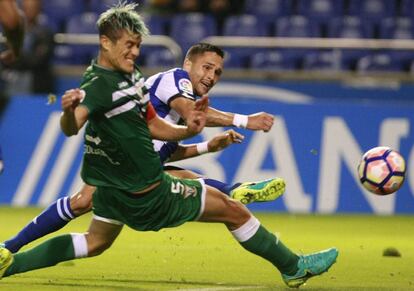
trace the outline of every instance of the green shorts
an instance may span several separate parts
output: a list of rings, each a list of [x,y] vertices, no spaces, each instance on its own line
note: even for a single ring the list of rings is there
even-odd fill
[[[204,210],[206,189],[203,180],[199,179],[195,180],[176,178],[164,173],[161,183],[158,187],[142,195],[134,195],[118,189],[107,187],[98,187],[93,196],[93,208],[94,218],[106,222],[116,224],[125,224],[136,230],[145,231],[157,231],[163,228],[178,226],[188,221],[198,220]]]

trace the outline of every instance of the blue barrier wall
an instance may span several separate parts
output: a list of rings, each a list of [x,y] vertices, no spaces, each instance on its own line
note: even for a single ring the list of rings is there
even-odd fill
[[[408,97],[400,102],[389,102],[393,95],[397,96],[398,91],[353,89],[331,84],[297,84],[298,90],[294,90],[295,84],[283,86],[267,86],[243,83],[237,84],[224,82],[211,93],[211,105],[222,110],[248,114],[261,111],[265,111],[275,115],[276,121],[272,131],[268,133],[240,130],[246,137],[242,144],[233,146],[221,153],[204,155],[178,164],[196,170],[208,176],[229,182],[259,180],[277,176],[283,176],[287,182],[287,190],[283,198],[275,202],[250,205],[252,210],[330,213],[349,212],[385,214],[404,213],[414,214],[414,175],[411,171],[414,161],[413,135],[412,131],[414,106]],[[12,100],[0,123],[0,141],[5,161],[5,171],[0,177],[0,204],[26,205],[31,204],[46,205],[57,198],[74,192],[81,184],[78,173],[82,154],[82,136],[66,138],[59,132],[59,104],[46,105],[46,98],[17,97]],[[372,195],[360,187],[356,174],[356,167],[363,152],[378,145],[386,145],[399,150],[406,159],[408,169],[405,183],[398,193],[384,197]],[[223,128],[212,128],[205,131],[202,137],[195,138],[191,142],[211,137]],[[345,98],[357,94],[370,102],[354,102],[357,98]],[[414,96],[414,87],[403,88],[404,94]]]

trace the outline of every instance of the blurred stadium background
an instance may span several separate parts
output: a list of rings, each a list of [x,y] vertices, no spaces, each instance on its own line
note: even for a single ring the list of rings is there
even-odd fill
[[[342,251],[339,260],[332,272],[308,284],[319,290],[412,290],[413,235],[412,220],[414,212],[414,39],[414,0],[180,0],[141,0],[139,8],[152,32],[144,41],[138,63],[146,76],[180,65],[186,50],[191,44],[201,41],[211,42],[224,48],[227,52],[223,77],[210,94],[211,103],[218,109],[248,114],[264,110],[276,116],[276,123],[270,133],[239,131],[247,137],[244,142],[218,154],[209,154],[179,164],[211,177],[231,182],[255,180],[281,176],[287,180],[287,193],[278,201],[249,206],[270,230],[283,233],[283,238],[293,249],[307,252],[334,245]],[[53,39],[51,54],[44,64],[52,70],[51,76],[36,70],[27,72],[6,67],[0,68],[2,83],[1,91],[0,142],[5,168],[0,177],[1,241],[14,234],[43,207],[59,197],[72,194],[80,186],[79,171],[82,153],[82,135],[66,138],[59,132],[60,102],[48,105],[48,92],[60,96],[66,90],[78,86],[82,73],[96,52],[97,38],[95,24],[98,14],[117,1],[112,0],[44,0],[38,23],[52,31]],[[145,235],[126,229],[112,249],[101,258],[85,260],[2,280],[2,290],[17,290],[28,287],[32,290],[163,290],[181,289],[200,290],[280,290],[282,283],[268,263],[259,261],[242,251],[220,225],[189,224],[181,228]],[[406,184],[395,194],[382,197],[365,192],[358,181],[356,167],[364,151],[379,145],[385,145],[400,151],[407,163]],[[73,222],[60,232],[85,230],[88,224],[89,215]],[[32,83],[51,80],[54,90],[34,93]],[[384,247],[396,247],[402,252],[402,258],[382,257]],[[210,128],[189,143],[207,138],[222,129]],[[36,60],[36,53],[29,50],[28,60]]]
[[[211,102],[216,108],[243,113],[266,111],[275,115],[278,120],[269,134],[241,131],[247,137],[245,142],[217,155],[207,155],[180,164],[207,175],[230,182],[260,179],[276,176],[285,176],[288,186],[285,197],[279,202],[251,206],[255,210],[312,213],[336,213],[340,212],[385,214],[414,213],[414,175],[411,171],[414,161],[413,133],[414,85],[414,0],[292,0],[196,1],[141,0],[139,8],[152,33],[143,43],[139,64],[146,76],[180,65],[186,50],[193,42],[206,41],[223,47],[226,52],[225,69],[222,80],[211,92]],[[80,185],[78,174],[81,157],[81,136],[65,139],[59,131],[59,103],[47,105],[47,92],[33,94],[25,82],[33,82],[33,76],[27,79],[18,74],[11,79],[8,68],[3,68],[2,74],[9,97],[2,97],[3,111],[0,121],[0,144],[3,150],[5,169],[0,178],[0,203],[18,206],[35,205],[46,205],[58,197],[72,193]],[[77,86],[82,73],[96,52],[97,39],[95,23],[100,12],[118,1],[72,0],[43,1],[39,24],[53,31],[54,48],[48,64],[53,72],[55,94],[59,96],[66,90]],[[398,194],[382,197],[369,194],[360,187],[356,174],[356,167],[363,152],[377,145],[386,145],[400,151],[406,160],[408,169],[406,182]],[[209,137],[220,129],[208,129],[203,135]]]

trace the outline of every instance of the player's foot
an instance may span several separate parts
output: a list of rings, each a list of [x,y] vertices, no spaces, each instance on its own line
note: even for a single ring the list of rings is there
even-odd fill
[[[243,183],[238,187],[231,191],[230,195],[232,198],[241,202],[244,204],[248,204],[254,202],[262,202],[275,200],[283,194],[285,190],[285,183],[284,179],[280,178],[275,178],[267,180],[255,182],[247,182]]]
[[[307,255],[303,255],[299,256],[298,266],[298,270],[296,274],[292,275],[288,275],[282,274],[283,281],[291,288],[297,288],[304,284],[310,278],[314,276],[319,275],[327,271],[336,261],[338,254],[338,250],[335,248],[330,248],[330,249]]]
[[[0,247],[0,279],[2,278],[7,269],[13,262],[13,256],[11,252],[7,249],[3,247]]]

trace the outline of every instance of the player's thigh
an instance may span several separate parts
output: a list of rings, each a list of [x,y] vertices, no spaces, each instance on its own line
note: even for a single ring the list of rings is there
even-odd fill
[[[197,179],[201,177],[200,175],[192,171],[184,169],[169,169],[164,172],[166,172],[171,175],[178,178],[183,179]]]
[[[117,224],[98,220],[94,218],[91,222],[87,234],[86,232],[86,237],[88,245],[88,256],[93,256],[97,255],[101,253],[110,247],[117,237],[121,231],[123,226],[122,224]]]
[[[228,197],[228,196],[216,189],[210,186],[206,186],[206,194],[203,214],[202,214],[199,221],[210,222],[222,222],[231,230],[237,229],[250,219],[251,214],[247,208],[241,203]]]
[[[76,217],[77,217],[90,211],[92,207],[92,203],[93,195],[96,189],[96,187],[86,184],[84,184],[81,189],[70,197],[70,206],[72,211]]]

